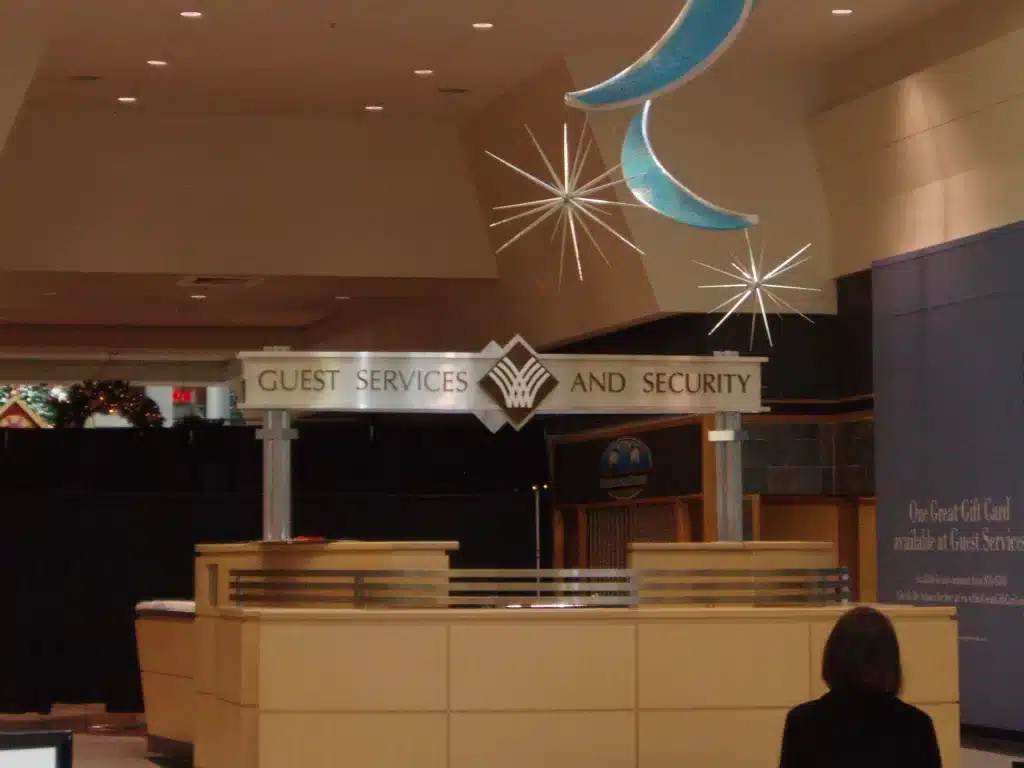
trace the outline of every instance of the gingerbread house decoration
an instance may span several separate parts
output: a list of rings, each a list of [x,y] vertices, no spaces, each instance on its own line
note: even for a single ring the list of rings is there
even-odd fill
[[[37,414],[33,408],[16,395],[12,395],[0,409],[0,429],[7,428],[43,429],[51,426]]]

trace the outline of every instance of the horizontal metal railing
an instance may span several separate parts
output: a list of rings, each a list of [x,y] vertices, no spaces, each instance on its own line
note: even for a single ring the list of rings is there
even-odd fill
[[[762,605],[824,604],[848,602],[851,593],[847,569],[699,570],[546,569],[538,570],[230,570],[230,601],[241,606],[386,608],[390,607],[413,608],[633,607],[639,605],[704,605],[727,604]]]

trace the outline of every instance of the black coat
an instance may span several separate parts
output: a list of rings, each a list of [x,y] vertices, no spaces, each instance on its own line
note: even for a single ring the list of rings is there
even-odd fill
[[[780,768],[941,768],[941,760],[933,722],[926,713],[890,695],[874,693],[845,693],[831,692],[820,698],[800,705],[789,712],[785,724],[780,763]]]

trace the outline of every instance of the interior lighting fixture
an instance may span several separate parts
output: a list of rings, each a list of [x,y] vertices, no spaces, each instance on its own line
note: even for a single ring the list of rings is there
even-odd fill
[[[375,104],[365,105],[365,110],[371,112],[376,112],[383,111],[383,106]]]
[[[348,300],[351,298],[348,296],[343,295],[339,295],[334,297],[335,300],[344,301]]]
[[[208,297],[204,294],[193,294],[189,297],[194,300],[204,300]]]
[[[477,22],[472,25],[474,29],[481,30],[490,30],[495,26],[491,23],[487,22]]]
[[[202,18],[203,14],[199,11],[182,11],[179,16],[190,19],[195,19]]]
[[[836,8],[831,11],[832,15],[837,16],[847,16],[853,13],[853,9],[840,8]]]
[[[137,98],[129,96],[123,96],[118,98],[118,102],[128,104],[137,102]]]
[[[149,66],[157,68],[166,67],[168,64],[168,62],[161,60],[148,60],[147,63]]]
[[[429,77],[434,74],[434,70],[426,68],[422,69],[418,69],[414,70],[414,74],[419,77]]]

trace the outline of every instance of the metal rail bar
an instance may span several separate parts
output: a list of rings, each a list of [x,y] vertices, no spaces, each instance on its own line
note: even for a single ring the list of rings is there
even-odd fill
[[[746,577],[762,575],[789,576],[825,575],[836,576],[846,573],[846,568],[830,569],[694,569],[672,570],[624,569],[456,569],[410,570],[406,569],[386,570],[336,570],[296,569],[288,570],[232,569],[229,574],[233,577],[286,577],[319,578],[364,576],[362,577],[431,577],[458,579],[517,579],[534,581],[538,578],[602,579],[613,578],[631,578],[636,575],[656,577],[687,576],[727,576]]]
[[[794,569],[730,570],[708,569],[674,570],[591,569],[489,570],[273,570],[236,569],[229,572],[230,599],[238,605],[347,605],[361,608],[384,605],[436,607],[625,607],[647,604],[755,604],[834,603],[847,602],[850,596],[849,575],[846,569]]]

